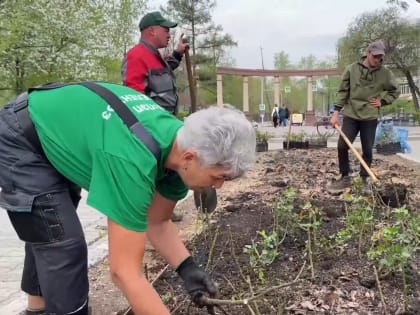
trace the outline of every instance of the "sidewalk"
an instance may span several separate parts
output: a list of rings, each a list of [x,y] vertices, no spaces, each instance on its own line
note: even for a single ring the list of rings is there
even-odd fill
[[[277,138],[284,138],[287,134],[289,130],[289,126],[285,127],[279,127],[275,128],[270,125],[264,124],[263,126],[259,125],[258,130],[263,132],[267,132],[274,137],[273,140]],[[291,132],[296,133],[304,132],[308,135],[317,134],[317,129],[313,126],[291,126]],[[400,127],[396,126],[396,128],[404,128],[408,130],[408,136],[409,140],[420,140],[420,126],[412,127]],[[338,139],[338,133],[336,132],[336,136],[330,138],[329,141],[331,141],[334,139]],[[327,132],[332,129],[321,129],[325,127],[320,127],[320,130]]]
[[[0,314],[9,315],[19,314],[26,306],[26,297],[20,290],[20,282],[23,265],[24,249],[23,242],[18,239],[8,218],[6,211],[0,208]],[[83,226],[88,247],[88,255],[89,266],[91,266],[105,257],[107,253],[108,246],[107,242],[106,219],[102,214],[86,205],[86,192],[83,191],[81,201],[78,210],[79,216]]]
[[[409,132],[408,135],[408,143],[411,148],[412,152],[409,154],[402,153],[398,153],[401,157],[420,163],[420,127],[416,126],[417,127],[400,127],[403,128],[407,128]],[[269,141],[269,150],[277,150],[283,148],[283,141],[289,131],[289,127],[279,127],[275,128],[270,125],[264,124],[263,127],[259,126],[258,129],[263,132],[267,132],[273,137]],[[317,134],[316,127],[310,126],[292,126],[291,132],[296,133],[304,132],[308,135]],[[336,135],[328,139],[328,147],[336,147],[338,138],[338,132]],[[355,147],[361,148],[361,146],[359,137],[357,137],[354,143]]]

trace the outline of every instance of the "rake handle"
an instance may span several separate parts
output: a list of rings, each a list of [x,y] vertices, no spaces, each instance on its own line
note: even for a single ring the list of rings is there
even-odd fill
[[[341,129],[341,127],[337,124],[333,127],[335,128],[339,131],[340,135],[354,154],[366,171],[371,178],[373,182],[377,182],[379,180],[370,168],[366,163],[363,158],[353,145],[348,138]]]

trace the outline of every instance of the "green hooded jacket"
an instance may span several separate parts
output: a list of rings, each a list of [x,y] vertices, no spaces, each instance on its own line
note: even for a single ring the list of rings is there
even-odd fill
[[[338,110],[344,109],[343,115],[358,120],[370,120],[377,119],[379,115],[379,109],[374,107],[369,104],[369,99],[380,96],[381,100],[382,106],[390,104],[397,99],[399,95],[398,86],[391,71],[383,66],[373,69],[367,68],[363,63],[364,58],[359,62],[353,63],[345,68],[338,91],[335,109]]]

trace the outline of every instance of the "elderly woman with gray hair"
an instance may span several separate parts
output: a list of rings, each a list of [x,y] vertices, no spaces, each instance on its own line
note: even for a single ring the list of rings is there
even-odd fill
[[[217,289],[209,275],[196,264],[178,235],[177,227],[169,220],[177,201],[185,197],[188,189],[199,190],[209,187],[220,188],[226,180],[240,176],[253,165],[255,158],[255,132],[250,122],[237,110],[213,107],[194,113],[181,122],[146,96],[125,86],[102,82],[83,82],[68,84],[54,84],[31,89],[6,105],[0,112],[0,205],[7,210],[10,220],[20,239],[25,242],[25,260],[21,287],[28,295],[27,314],[88,314],[87,248],[81,224],[76,212],[82,187],[88,191],[87,203],[108,217],[109,259],[111,275],[116,285],[123,291],[135,314],[170,314],[141,270],[147,238],[155,248],[179,274],[194,302],[201,306],[201,295],[215,296]]]

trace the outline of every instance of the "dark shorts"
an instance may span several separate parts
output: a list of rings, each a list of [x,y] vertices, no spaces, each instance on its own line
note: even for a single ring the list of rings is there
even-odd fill
[[[38,153],[35,148],[25,137],[15,112],[16,107],[13,102],[0,109],[0,207],[7,210],[10,220],[19,238],[25,242],[25,259],[22,280],[22,290],[31,295],[44,296],[47,314],[67,314],[76,310],[86,303],[88,295],[87,260],[87,248],[82,228],[76,210],[80,197],[80,188],[61,175],[50,163],[42,153]]]

